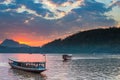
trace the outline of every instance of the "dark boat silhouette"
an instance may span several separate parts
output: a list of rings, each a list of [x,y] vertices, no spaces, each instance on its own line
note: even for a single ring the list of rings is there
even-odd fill
[[[62,57],[64,61],[69,60],[73,59],[72,58],[72,54],[66,54],[62,55]]]

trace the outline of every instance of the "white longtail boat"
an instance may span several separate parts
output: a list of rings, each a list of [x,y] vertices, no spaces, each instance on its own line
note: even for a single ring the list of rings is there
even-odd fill
[[[11,59],[9,59],[9,65],[13,68],[22,70],[32,72],[38,73],[42,72],[46,70],[46,61],[42,62],[24,62]]]

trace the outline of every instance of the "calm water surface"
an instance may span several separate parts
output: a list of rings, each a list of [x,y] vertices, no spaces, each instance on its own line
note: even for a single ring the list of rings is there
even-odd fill
[[[14,58],[21,59],[25,61],[26,60],[44,60],[43,56],[42,56],[39,54],[0,54],[0,80],[120,80],[120,55],[103,55],[99,56],[81,55],[77,55],[79,54],[73,55],[73,56],[72,60],[66,62],[62,60],[62,56],[61,55],[49,54],[46,55],[47,59],[47,70],[41,73],[42,74],[37,74],[23,71],[19,70],[13,69],[8,65],[8,58]]]

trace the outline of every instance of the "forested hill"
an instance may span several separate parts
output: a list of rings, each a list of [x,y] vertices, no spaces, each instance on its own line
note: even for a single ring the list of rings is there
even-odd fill
[[[68,37],[64,39],[58,39],[51,42],[47,44],[46,44],[41,48],[46,52],[78,52],[76,53],[83,52],[104,52],[106,53],[113,52],[117,53],[118,52],[119,54],[120,50],[120,28],[118,28],[112,27],[114,28],[101,29],[103,28],[99,29],[89,30],[87,31],[79,32]]]
[[[79,32],[70,36],[69,36],[64,39],[57,39],[49,43],[48,43],[41,47],[33,47],[27,46],[23,44],[19,44],[19,43],[12,40],[7,40],[3,41],[3,42],[0,46],[0,53],[92,53],[96,54],[101,53],[99,54],[106,53],[113,53],[113,54],[115,53],[120,54],[120,28],[118,28],[112,27],[114,28],[98,29],[90,30]]]

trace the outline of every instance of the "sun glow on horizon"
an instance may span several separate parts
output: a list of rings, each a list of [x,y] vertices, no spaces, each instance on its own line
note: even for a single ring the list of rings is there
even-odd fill
[[[6,36],[6,39],[11,39],[20,43],[21,44],[25,44],[29,46],[38,47],[36,46],[41,46],[51,41],[51,39],[47,38],[46,39],[44,35],[42,36],[34,34],[31,33],[33,32],[27,31],[26,32],[24,31],[26,33],[19,33],[19,32],[15,34],[13,33],[9,34],[7,38]]]
[[[15,41],[19,42],[21,44],[25,44],[31,46],[38,47],[36,46],[41,46],[49,42],[49,40],[41,40],[43,41],[39,40],[41,41],[37,40],[32,40],[32,39],[24,41],[24,40],[15,39]]]
[[[20,43],[18,44],[23,44],[33,47],[39,47],[43,46],[43,45],[48,43],[49,42],[53,40],[45,40],[41,41],[37,40],[31,40],[33,39],[25,41],[22,40],[22,41],[18,39],[11,39],[18,42]],[[0,45],[3,41],[5,40],[1,41],[0,40]]]
[[[67,32],[62,34],[54,33],[54,35],[50,34],[52,35],[48,35],[48,36],[43,34],[42,36],[40,33],[40,35],[36,33],[34,34],[30,31],[28,31],[24,29],[25,31],[21,33],[20,32],[22,31],[19,31],[20,29],[14,33],[7,32],[9,33],[5,34],[6,37],[0,41],[1,44],[5,39],[11,39],[20,43],[21,44],[25,44],[29,46],[35,47],[39,47],[43,46],[43,45],[55,40],[56,39],[60,39],[58,38],[64,39],[69,36],[73,35],[79,32],[88,31],[89,30],[102,28],[103,29],[111,28],[113,26],[109,27],[111,26],[96,26],[98,27],[91,28],[85,27],[81,28],[75,27],[70,29],[72,30],[66,31]],[[117,27],[115,28],[120,28],[120,23],[118,25],[114,25]],[[16,33],[17,32],[19,33]]]

